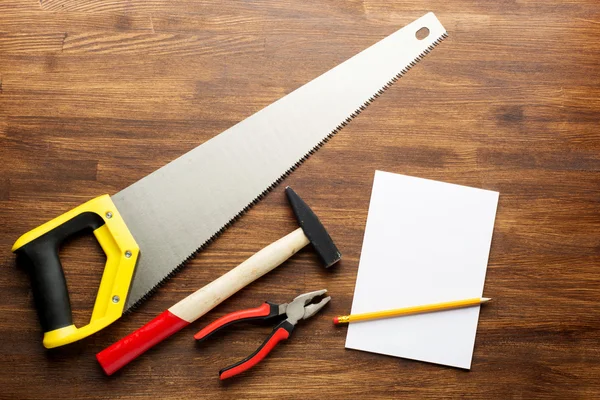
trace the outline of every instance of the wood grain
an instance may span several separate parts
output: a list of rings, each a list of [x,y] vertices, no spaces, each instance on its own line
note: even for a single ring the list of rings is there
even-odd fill
[[[600,397],[600,132],[600,4],[595,0],[420,1],[354,0],[267,0],[262,2],[191,0],[2,0],[0,7],[0,249],[0,388],[0,398],[138,399],[145,398],[383,398],[595,399]],[[428,11],[434,11],[451,36],[286,180],[322,218],[345,257],[333,271],[322,271],[311,249],[307,248],[111,378],[104,377],[93,355],[296,227],[280,185],[137,310],[91,338],[63,349],[44,351],[27,275],[17,266],[9,248],[19,235],[98,194],[114,193],[265,106]],[[482,310],[471,372],[344,349],[345,330],[332,327],[330,318],[350,310],[373,176],[376,169],[495,190],[501,193],[485,289],[494,302]],[[252,353],[271,329],[267,327],[243,326],[197,347],[191,335],[223,314],[269,301],[287,301],[299,293],[326,287],[334,299],[321,314],[298,327],[293,337],[247,375],[223,384],[217,380],[217,370]],[[94,240],[85,236],[66,245],[62,252],[77,325],[88,320],[105,258]]]

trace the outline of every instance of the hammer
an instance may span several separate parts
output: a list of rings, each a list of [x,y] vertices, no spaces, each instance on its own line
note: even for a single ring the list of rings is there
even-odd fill
[[[286,187],[285,192],[300,226],[299,228],[264,248],[230,271],[200,289],[174,305],[144,326],[108,347],[96,355],[98,361],[107,375],[111,375],[155,345],[204,315],[225,300],[255,280],[277,267],[309,243],[313,246],[326,268],[331,266],[341,259],[341,254],[324,227],[311,209],[290,187]]]

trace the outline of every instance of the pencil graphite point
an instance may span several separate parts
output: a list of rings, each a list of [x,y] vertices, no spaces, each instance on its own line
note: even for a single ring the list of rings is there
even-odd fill
[[[481,298],[481,303],[484,303],[492,300],[492,298]]]

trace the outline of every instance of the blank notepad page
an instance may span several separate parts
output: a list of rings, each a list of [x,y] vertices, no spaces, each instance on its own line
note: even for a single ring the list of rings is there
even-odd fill
[[[471,298],[482,297],[499,193],[485,190],[379,171],[376,171],[373,186],[351,313],[360,313]],[[417,315],[353,323],[349,324],[346,342],[348,348],[470,369],[479,314],[479,306],[467,308]]]

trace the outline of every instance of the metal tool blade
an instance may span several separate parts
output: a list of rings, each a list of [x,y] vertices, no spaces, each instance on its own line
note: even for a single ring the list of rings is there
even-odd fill
[[[140,247],[140,256],[126,305],[127,310],[140,302],[198,251],[204,247],[314,152],[446,37],[446,31],[433,13],[428,13],[358,54],[168,164],[114,195],[112,199]],[[422,40],[417,39],[415,33],[425,26],[430,34]]]

